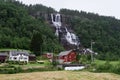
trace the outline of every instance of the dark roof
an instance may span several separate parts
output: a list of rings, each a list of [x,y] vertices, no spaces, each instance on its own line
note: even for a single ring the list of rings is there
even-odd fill
[[[29,56],[34,56],[35,58],[35,54],[29,54]]]
[[[0,56],[7,56],[7,53],[0,53]]]
[[[72,67],[79,66],[86,66],[83,64],[59,64],[62,65],[64,67],[71,67],[74,66]]]
[[[29,53],[26,51],[11,51],[12,56],[18,56],[16,55],[22,54],[28,56],[29,56]]]
[[[68,51],[64,51],[59,53],[59,56],[62,56],[67,55],[72,51],[74,50],[70,50]]]

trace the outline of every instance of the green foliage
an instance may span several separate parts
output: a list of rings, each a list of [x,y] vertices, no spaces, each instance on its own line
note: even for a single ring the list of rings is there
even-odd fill
[[[107,61],[106,63],[105,61],[105,63],[101,65],[97,65],[96,68],[97,71],[100,72],[109,72],[113,66]]]
[[[46,62],[45,60],[45,65],[46,67],[50,67],[51,66],[51,62],[47,60]]]
[[[76,61],[78,61],[79,63],[81,56],[82,55],[77,54],[76,57]]]
[[[118,61],[115,62],[111,61],[98,61],[96,62],[91,64],[91,66],[89,68],[90,71],[97,72],[109,72],[113,73],[120,74],[120,62]]]
[[[36,31],[41,32],[42,37],[43,41],[42,47],[42,51],[45,51],[57,53],[64,49],[63,48],[61,44],[60,46],[59,42],[58,38],[56,38],[52,30],[45,20],[51,20],[50,18],[50,13],[52,13],[56,12],[53,8],[44,6],[39,4],[26,6],[18,1],[14,0],[0,0],[0,48],[13,48],[30,49],[30,45],[32,36],[33,36],[33,32]],[[60,13],[64,15],[65,19],[65,23],[72,29],[73,29],[80,39],[81,44],[85,47],[88,48],[90,47],[90,41],[92,40],[96,42],[93,46],[93,50],[98,53],[98,54],[97,58],[105,61],[107,56],[107,60],[118,60],[120,56],[120,49],[119,51],[120,45],[120,20],[118,20],[113,17],[100,16],[97,14],[92,13],[88,13],[83,11],[80,12],[76,10],[62,9],[61,8]],[[49,17],[45,17],[48,15]]]
[[[43,42],[42,36],[40,32],[34,32],[33,35],[31,42],[30,49],[35,55],[36,53],[36,56],[39,56],[40,54]]]
[[[29,6],[24,5],[18,1],[14,0],[0,0],[0,48],[12,48],[21,49],[25,49],[29,50],[30,49],[30,45],[31,41],[34,31],[41,32],[41,34],[43,41],[42,47],[43,47],[42,51],[48,51],[52,52],[55,48],[59,50],[63,49],[63,48],[59,43],[52,30],[48,24],[42,18],[41,19],[42,15],[40,15],[40,18],[35,19],[37,18],[30,16],[33,14],[30,12],[35,12],[37,15],[37,11],[46,12],[53,12],[54,10],[54,9],[46,7],[41,5]],[[40,46],[39,43],[38,46]],[[38,52],[38,49],[37,50]]]
[[[0,74],[12,74],[20,72],[22,72],[22,71],[21,67],[17,67],[9,65],[7,66],[0,67]]]
[[[81,56],[80,54],[79,61],[81,64],[90,64],[91,60],[90,55],[86,55],[82,54]]]
[[[97,58],[102,60],[106,60],[106,56],[108,60],[118,60],[120,57],[120,49],[119,51],[120,45],[120,20],[118,20],[113,17],[100,16],[97,14],[92,13],[88,13],[81,11],[81,12],[74,10],[65,9],[61,9],[60,12],[62,14],[67,15],[66,17],[65,24],[66,22],[69,26],[70,27],[74,30],[79,38],[82,45],[87,48],[91,48],[90,47],[91,40],[95,41],[95,44],[93,46],[93,50],[98,53],[98,54]]]
[[[37,17],[39,16],[43,19],[46,18],[42,15],[39,14],[41,13],[52,13],[56,12],[53,8],[44,6],[45,5],[39,4],[35,4],[37,5],[30,5],[27,7],[28,11],[29,14]]]
[[[26,60],[25,62],[23,61],[5,61],[11,65],[18,64],[19,65],[23,65],[27,64]]]
[[[114,65],[112,69],[110,70],[115,73],[120,74],[120,62],[116,65]]]

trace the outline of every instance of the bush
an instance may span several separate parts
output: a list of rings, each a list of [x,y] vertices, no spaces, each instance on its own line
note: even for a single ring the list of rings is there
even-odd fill
[[[5,73],[10,74],[14,73],[14,68],[0,68],[0,73],[4,73],[5,75]]]
[[[47,61],[44,62],[46,63],[44,63],[46,67],[51,66],[51,62]]]
[[[96,65],[96,71],[99,72],[111,72],[111,70],[113,66],[107,61],[108,62],[106,62],[103,64]]]
[[[17,67],[10,65],[6,65],[8,66],[4,66],[0,67],[0,73],[3,74],[11,74],[15,73],[22,72],[22,68],[21,67]]]
[[[118,63],[118,64],[113,66],[111,70],[111,72],[113,72],[119,74],[120,74],[120,63]]]
[[[21,67],[15,67],[14,69],[16,74],[17,73],[18,73],[23,71]]]
[[[118,74],[120,74],[120,63],[119,63],[115,65],[110,64],[107,60],[107,62],[103,64],[96,65],[95,68],[96,69],[95,72],[110,72]]]
[[[23,65],[28,63],[25,61],[7,61],[7,63],[12,64],[14,64]]]

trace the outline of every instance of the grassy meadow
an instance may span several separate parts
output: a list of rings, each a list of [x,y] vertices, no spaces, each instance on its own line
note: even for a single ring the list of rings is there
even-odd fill
[[[94,63],[98,65],[102,65],[103,64],[107,62],[103,60],[95,60]],[[120,63],[120,61],[109,61],[109,63],[113,65],[118,65],[116,64]]]
[[[53,71],[51,72],[39,72],[25,73],[11,74],[0,74],[0,79],[5,80],[120,80],[120,75],[115,74],[111,73],[95,73],[84,71]]]

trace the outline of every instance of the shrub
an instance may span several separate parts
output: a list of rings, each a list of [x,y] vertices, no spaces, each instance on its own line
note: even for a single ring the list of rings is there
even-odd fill
[[[17,67],[10,65],[6,65],[8,66],[4,66],[0,67],[0,73],[5,74],[11,74],[15,73],[22,72],[22,68],[21,67]]]
[[[11,64],[9,65],[14,64],[16,64],[23,65],[28,63],[25,61],[7,61],[7,63]]]
[[[16,74],[17,73],[18,73],[23,71],[21,67],[15,67],[14,69]]]
[[[14,68],[0,68],[0,73],[9,74],[13,74],[14,72]]]
[[[120,63],[118,63],[118,64],[113,66],[111,70],[111,72],[113,72],[119,74],[120,74]]]
[[[102,64],[96,65],[96,71],[99,72],[111,72],[111,68],[113,67],[108,61],[106,62],[105,63],[101,65]]]
[[[95,72],[112,72],[113,73],[120,74],[120,63],[119,63],[115,65],[110,64],[108,60],[106,63],[102,64],[96,65],[95,70],[96,68]]]

